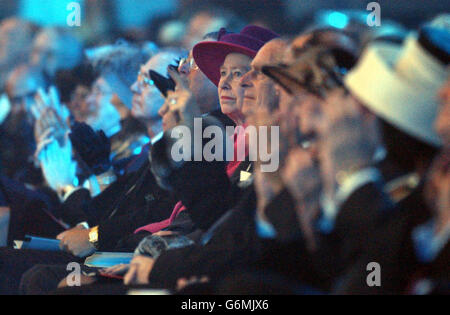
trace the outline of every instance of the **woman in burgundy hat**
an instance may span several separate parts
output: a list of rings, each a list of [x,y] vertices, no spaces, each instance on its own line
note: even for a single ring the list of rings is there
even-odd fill
[[[210,42],[202,42],[196,45],[193,49],[193,54],[196,64],[200,69],[218,88],[220,103],[222,112],[227,115],[238,125],[244,124],[245,118],[241,111],[243,100],[244,88],[240,83],[242,76],[250,70],[250,65],[252,60],[256,55],[258,51],[264,44],[279,36],[268,29],[252,25],[248,25],[239,33],[227,33],[224,28],[220,30],[218,41]]]
[[[245,118],[241,112],[243,100],[244,89],[241,85],[241,77],[250,70],[250,64],[260,48],[269,41],[279,36],[269,30],[255,26],[247,26],[240,33],[232,34],[226,33],[225,29],[221,29],[217,41],[200,42],[193,49],[194,61],[199,68],[218,88],[221,109],[224,114],[229,116],[237,125],[245,124]],[[191,93],[175,71],[169,67],[168,71],[178,87],[174,90],[168,93],[167,99],[172,110],[179,110],[184,120],[197,116],[200,112],[196,105]],[[181,258],[167,254],[166,259],[175,263],[168,268],[163,258],[162,264],[156,263],[157,268],[164,265],[164,270],[157,270],[152,274],[167,280],[175,278],[180,271],[183,275],[188,270],[192,272],[189,262],[185,263],[185,259],[190,262],[190,253],[180,253],[185,257]],[[142,265],[125,276],[125,281],[131,279],[138,269],[145,270],[145,275],[141,278],[151,282],[156,280],[149,275],[154,266],[150,262],[139,256],[135,259],[135,263]],[[235,159],[227,164],[226,171],[229,178],[240,173],[239,169],[241,162]],[[224,267],[229,265],[229,256],[224,259],[220,257],[214,257],[214,266],[218,267],[222,263]],[[209,260],[203,264],[196,266],[195,270],[201,273],[211,265]],[[221,248],[231,247],[228,254],[235,249],[230,244],[224,245],[221,239]],[[221,187],[216,193],[226,195],[227,188]],[[244,133],[239,132],[235,139],[235,147]],[[208,198],[214,198],[213,203],[216,208],[218,198],[212,195],[206,197],[204,201]],[[192,255],[193,259],[197,259],[196,254],[204,253],[199,246],[199,251]],[[190,216],[200,209],[194,208]],[[178,255],[177,251],[172,251],[173,255]],[[138,280],[131,280],[137,283],[143,284]],[[193,180],[188,180],[190,186]],[[218,174],[210,174],[211,177]],[[137,261],[142,258],[142,262]]]
[[[226,34],[225,28],[221,30],[217,41],[211,42],[201,42],[192,49],[195,62],[199,68],[218,88],[221,108],[222,112],[230,117],[238,125],[244,124],[244,118],[240,110],[243,102],[243,89],[240,83],[241,77],[250,70],[250,64],[260,48],[267,42],[279,36],[269,30],[255,26],[247,26],[238,34]],[[173,91],[168,92],[167,100],[172,110],[179,110],[183,119],[195,117],[200,113],[199,109],[187,87],[176,72],[169,67],[168,71],[178,87]],[[149,274],[154,266],[143,258],[143,262],[139,262],[140,267],[135,267],[142,270],[146,269],[143,282],[136,280],[131,281],[142,284],[150,281]],[[240,174],[239,167],[241,163],[236,159],[227,164],[226,170],[228,177],[232,177],[235,173]],[[176,273],[172,274],[172,268],[164,268],[165,271],[157,271],[153,274],[161,272],[160,276],[173,278]],[[188,264],[175,262],[174,268],[184,271]],[[171,261],[181,261],[176,259],[169,254],[167,258]],[[131,279],[133,272],[129,272],[124,279]],[[239,134],[235,139],[235,146],[239,139]],[[220,191],[220,192],[225,195],[225,191]],[[184,258],[188,259],[189,255]]]
[[[193,52],[194,60],[200,69],[218,88],[219,100],[222,113],[231,118],[237,126],[241,126],[245,124],[245,117],[242,112],[242,108],[245,88],[241,83],[241,78],[251,69],[250,65],[260,48],[264,46],[267,42],[279,36],[275,33],[267,29],[258,26],[250,25],[245,27],[240,33],[227,33],[225,29],[221,29],[218,37],[218,41],[210,42],[202,42],[193,47]],[[237,128],[234,140],[234,144],[235,160],[229,162],[227,168],[227,172],[230,177],[239,167],[241,161],[236,156],[237,148],[245,139],[245,134],[242,128]],[[246,148],[246,156],[248,151]]]

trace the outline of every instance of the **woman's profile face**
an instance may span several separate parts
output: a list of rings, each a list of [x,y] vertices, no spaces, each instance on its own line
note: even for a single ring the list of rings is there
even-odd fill
[[[218,90],[221,108],[222,112],[225,114],[231,114],[238,111],[241,111],[244,97],[244,89],[240,83],[242,76],[250,70],[251,58],[243,54],[237,53],[230,53],[225,59],[223,64],[220,69],[220,80],[218,86]]]

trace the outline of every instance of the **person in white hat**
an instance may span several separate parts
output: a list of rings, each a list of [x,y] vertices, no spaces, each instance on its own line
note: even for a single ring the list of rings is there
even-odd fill
[[[345,78],[345,85],[355,99],[366,109],[379,118],[384,146],[387,152],[386,160],[396,168],[402,173],[411,175],[403,178],[403,184],[409,182],[418,184],[423,177],[426,171],[442,142],[434,128],[434,122],[437,116],[439,106],[436,95],[439,89],[447,79],[448,73],[446,66],[449,62],[448,45],[450,32],[427,26],[421,29],[418,35],[410,35],[402,46],[391,43],[376,42],[369,46],[362,55],[358,64]],[[396,181],[389,188],[392,192],[402,181]],[[402,193],[394,199],[405,197]]]
[[[382,293],[420,293],[443,292],[448,289],[450,249],[448,240],[450,233],[449,224],[442,226],[442,211],[437,212],[429,197],[430,176],[426,176],[434,156],[442,142],[434,128],[438,110],[437,92],[448,77],[448,66],[450,59],[450,50],[448,46],[450,32],[425,25],[416,36],[410,36],[402,46],[385,43],[375,43],[368,47],[361,57],[360,62],[345,78],[345,85],[355,99],[367,109],[381,119],[384,133],[390,129],[390,134],[383,134],[383,140],[388,141],[386,148],[391,161],[393,154],[397,161],[408,161],[412,163],[409,170],[415,172],[415,176],[402,177],[385,186],[385,190],[408,186],[409,194],[401,193],[401,201],[384,222],[376,227],[369,240],[365,252],[338,282],[335,293],[377,294]],[[380,281],[382,286],[367,286],[367,270],[368,262],[377,262],[382,268]],[[444,157],[434,163],[433,168],[446,164],[448,170],[448,154],[445,150]],[[434,199],[441,198],[442,190],[438,191]],[[360,210],[364,211],[364,203],[360,203]],[[361,174],[364,170],[359,169],[355,172]]]
[[[441,145],[441,141],[434,129],[433,124],[438,111],[437,92],[447,78],[446,59],[446,48],[441,36],[445,36],[445,31],[424,26],[417,35],[410,35],[402,46],[391,42],[374,42],[364,51],[358,63],[345,77],[345,86],[350,95],[334,95],[326,101],[332,106],[325,106],[329,115],[327,130],[321,137],[325,139],[323,151],[324,165],[330,165],[328,174],[329,182],[338,182],[337,190],[345,186],[342,181],[349,175],[354,175],[352,182],[360,182],[358,186],[371,181],[381,173],[388,180],[397,179],[386,188],[395,194],[394,199],[398,201],[406,196],[403,187],[415,188],[419,184],[438,149]],[[368,122],[375,120],[372,124],[372,136],[361,142],[366,146],[371,140],[375,146],[377,129],[379,129],[386,156],[383,160],[379,156],[377,161],[384,160],[382,170],[379,163],[365,180],[357,180],[356,174],[377,164],[371,154],[363,154],[365,150],[358,150],[362,154],[357,155],[348,142],[356,136],[354,127],[341,122],[354,110],[366,123],[366,129],[359,134],[369,134]],[[355,109],[341,111],[350,103],[356,103]],[[344,144],[350,146],[348,150],[342,150]],[[344,127],[337,130],[332,126],[339,125]],[[338,155],[339,151],[343,151],[344,155]],[[408,193],[413,189],[407,189]],[[350,196],[350,192],[344,195]]]

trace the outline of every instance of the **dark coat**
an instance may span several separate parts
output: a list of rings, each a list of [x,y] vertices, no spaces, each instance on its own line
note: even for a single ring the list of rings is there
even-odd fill
[[[26,234],[38,235],[52,238],[64,230],[64,225],[60,224],[52,215],[52,210],[59,206],[59,200],[56,194],[49,189],[30,190],[25,185],[21,183],[6,177],[0,174],[0,190],[3,194],[5,203],[11,209],[8,230],[8,245],[12,245],[13,240],[18,240],[23,239]]]
[[[335,280],[351,265],[358,259],[365,248],[370,236],[377,226],[382,225],[385,215],[394,208],[389,199],[384,193],[379,184],[371,183],[355,190],[342,206],[336,218],[333,232],[326,234],[317,229],[316,234],[318,250],[312,253],[308,250],[296,217],[294,199],[286,189],[267,206],[268,216],[275,216],[276,209],[282,212],[283,218],[278,218],[273,221],[277,230],[284,231],[277,240],[261,240],[262,252],[260,259],[252,268],[263,270],[268,270],[282,274],[292,279],[296,279],[299,283],[309,285],[325,291],[330,290]]]
[[[422,198],[422,190],[419,188],[400,203],[397,211],[393,212],[386,222],[376,230],[368,242],[364,253],[347,271],[336,288],[336,292],[341,293],[378,294],[391,294],[412,293],[413,285],[424,279],[433,281],[437,292],[444,293],[449,293],[450,273],[450,247],[448,242],[435,259],[429,263],[420,262],[416,255],[412,235],[414,228],[430,219],[431,214]],[[368,262],[377,262],[381,269],[381,286],[369,287],[366,282],[366,278],[369,273],[366,269]]]
[[[211,278],[216,278],[240,266],[246,266],[255,259],[256,254],[254,245],[256,241],[254,222],[255,195],[252,185],[246,189],[239,204],[233,209],[226,212],[209,230],[203,233],[196,244],[185,248],[169,250],[162,253],[156,261],[149,279],[151,287],[166,288],[174,288],[178,279],[184,277],[208,275]]]
[[[97,198],[92,199],[82,191],[78,191],[66,201],[65,206],[67,206],[69,212],[80,206],[84,213],[90,214],[90,218],[89,222],[91,226],[99,224],[99,249],[104,251],[113,249],[119,240],[133,233],[136,229],[145,224],[151,222],[159,222],[169,217],[177,201],[173,195],[163,190],[158,186],[154,177],[149,168],[149,161],[143,165],[139,171],[118,182],[114,183]]]

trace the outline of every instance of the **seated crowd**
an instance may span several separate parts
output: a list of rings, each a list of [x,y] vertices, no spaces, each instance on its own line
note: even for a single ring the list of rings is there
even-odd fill
[[[257,25],[203,30],[203,37],[186,36],[187,45],[160,47],[153,43],[137,44],[123,39],[113,44],[86,48],[69,30],[51,27],[39,29],[29,23],[13,18],[0,22],[0,34],[14,36],[19,44],[0,48],[15,59],[0,60],[0,226],[0,294],[126,294],[132,290],[162,290],[174,294],[450,294],[450,40],[449,17],[444,15],[407,32],[375,33],[368,28],[340,29],[317,24],[289,38]],[[134,253],[131,262],[104,269],[92,269],[83,265],[86,258],[97,252]],[[59,240],[60,251],[14,248],[14,240],[25,240],[26,234]],[[81,264],[80,282],[73,286],[72,262]],[[181,134],[188,144],[180,149]],[[208,150],[214,154],[214,159],[206,157]]]

